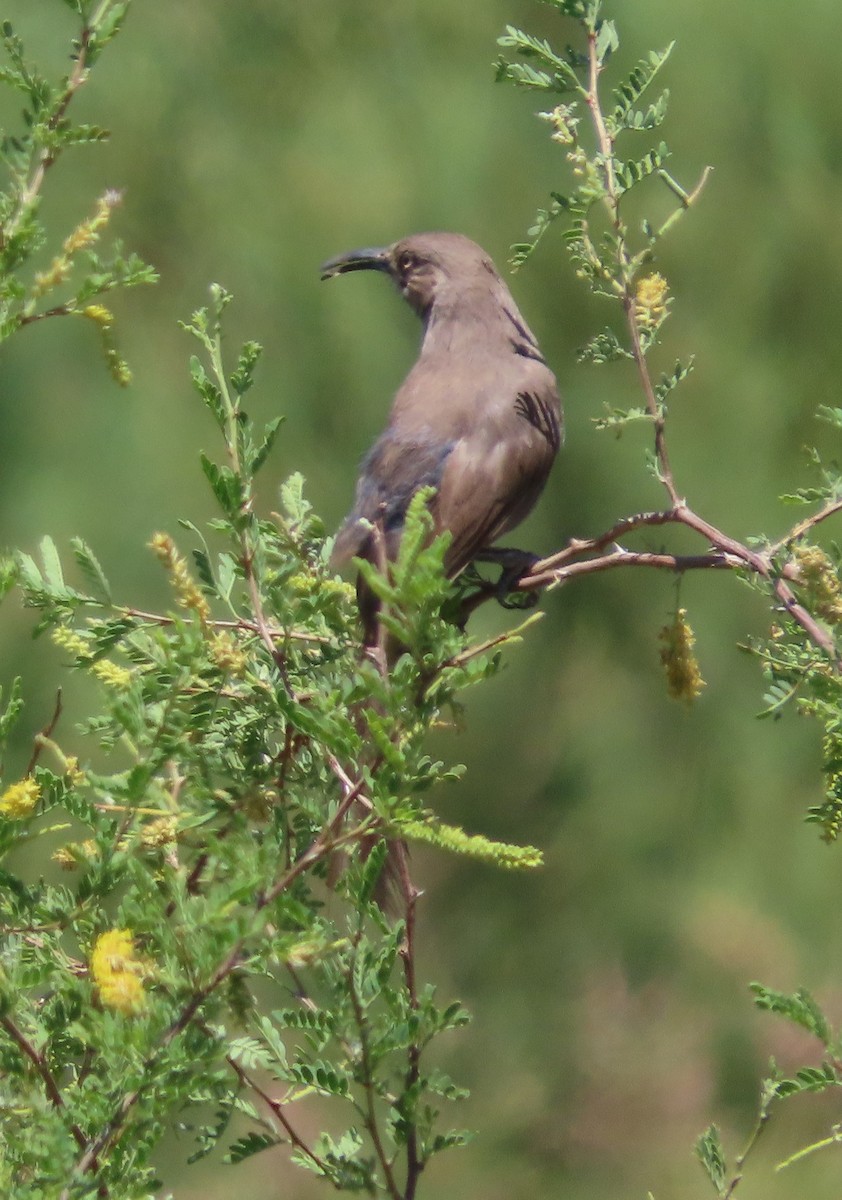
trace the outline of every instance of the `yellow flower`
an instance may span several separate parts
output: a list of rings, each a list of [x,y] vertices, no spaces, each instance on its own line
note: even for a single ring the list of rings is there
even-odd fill
[[[140,829],[140,844],[147,849],[156,849],[174,843],[177,835],[178,823],[177,818],[173,816],[162,816],[147,823]]]
[[[67,650],[79,658],[90,658],[90,653],[88,645],[84,638],[76,631],[66,626],[57,626],[50,632],[51,639],[59,648]]]
[[[110,661],[104,659],[96,662],[91,666],[90,670],[103,684],[116,690],[126,690],[132,682],[132,675],[129,670]]]
[[[80,787],[85,784],[86,780],[85,772],[80,768],[77,756],[67,756],[65,764],[65,776],[69,784],[74,787]]]
[[[146,1001],[142,980],[138,975],[126,972],[119,972],[114,974],[107,984],[100,987],[100,998],[105,1005],[127,1015],[134,1015],[139,1013],[144,1009]]]
[[[159,532],[152,536],[149,545],[168,571],[178,601],[182,607],[195,612],[203,626],[210,621],[210,609],[207,601],[190,573],[185,561],[178,553],[173,539],[167,534]]]
[[[666,672],[668,694],[674,699],[690,704],[696,699],[705,685],[700,672],[699,664],[692,649],[695,643],[695,636],[686,619],[686,609],[677,609],[673,623],[664,627],[659,634],[659,638],[664,644],[660,652],[660,657]]]
[[[654,273],[639,280],[636,288],[635,299],[635,314],[638,327],[651,330],[657,328],[665,317],[668,301],[668,283],[659,273]]]
[[[62,870],[69,871],[75,870],[78,864],[76,856],[70,846],[59,847],[51,856],[51,860],[59,865]]]
[[[234,639],[226,631],[214,634],[210,641],[210,653],[217,666],[223,671],[237,677],[241,677],[245,674],[247,663],[247,658]]]
[[[95,944],[91,955],[90,968],[102,1004],[126,1015],[138,1014],[145,1006],[143,980],[149,970],[136,956],[133,937],[130,930],[112,929],[100,935]]]
[[[102,326],[108,328],[113,324],[113,315],[110,310],[100,304],[93,304],[85,307],[82,311],[82,315]]]
[[[0,811],[12,819],[23,819],[31,814],[41,794],[40,786],[34,779],[28,777],[7,787],[0,797]]]
[[[793,553],[798,572],[797,581],[806,591],[816,614],[830,625],[839,624],[842,619],[842,587],[831,560],[818,546],[805,545],[796,547]]]
[[[71,871],[84,864],[93,862],[100,855],[96,842],[92,839],[87,839],[82,842],[70,842],[59,848],[51,855],[51,859],[59,865],[62,870]]]
[[[93,216],[81,222],[64,241],[61,254],[54,258],[48,270],[35,276],[33,290],[35,296],[39,297],[54,289],[68,277],[73,267],[73,260],[80,250],[87,248],[97,240],[101,231],[108,222],[112,209],[121,202],[121,193],[110,189],[98,200],[96,210]]]

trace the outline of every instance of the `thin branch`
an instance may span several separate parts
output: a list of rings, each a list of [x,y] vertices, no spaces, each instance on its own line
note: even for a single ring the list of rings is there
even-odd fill
[[[330,853],[341,841],[338,831],[346,815],[355,802],[363,798],[364,779],[353,783],[336,759],[329,753],[328,761],[343,786],[344,796],[334,815],[307,849],[285,873],[267,890],[257,896],[254,907],[255,914],[262,912],[306,870],[322,857]],[[238,938],[206,983],[194,991],[179,1014],[164,1033],[157,1047],[145,1064],[145,1073],[148,1078],[155,1063],[163,1052],[191,1023],[204,1002],[217,990],[240,965],[248,936]],[[72,1170],[72,1179],[78,1180],[92,1169],[108,1146],[122,1135],[128,1117],[141,1098],[147,1085],[143,1083],[133,1091],[125,1094],[108,1122],[95,1138],[85,1143],[85,1149]],[[60,1200],[70,1200],[71,1190],[69,1185],[61,1193]]]
[[[307,1144],[295,1130],[285,1113],[285,1107],[284,1103],[271,1097],[231,1055],[226,1055],[226,1061],[238,1077],[243,1085],[255,1093],[266,1105],[283,1128],[291,1144],[308,1157],[322,1172],[326,1178],[330,1177],[327,1165]]]
[[[827,503],[818,511],[795,525],[780,539],[769,546],[768,551],[769,555],[773,556],[783,549],[787,549],[794,542],[799,540],[814,527],[842,510],[842,498]]]
[[[420,895],[411,878],[409,868],[409,851],[405,842],[399,840],[392,845],[397,861],[400,887],[405,909],[405,934],[400,952],[404,968],[404,976],[411,1009],[417,1011],[418,1003],[415,963],[415,922],[417,901]],[[424,1164],[419,1152],[417,1128],[414,1121],[408,1126],[406,1143],[407,1163],[406,1185],[403,1200],[414,1200],[418,1183]],[[416,1040],[407,1049],[407,1070],[405,1080],[405,1092],[411,1095],[416,1088],[420,1077],[421,1046]]]
[[[596,558],[574,563],[538,574],[531,573],[519,580],[518,590],[529,590],[557,585],[577,576],[596,573],[618,567],[645,567],[669,570],[680,573],[690,570],[705,569],[734,569],[744,566],[743,562],[735,556],[716,551],[710,553],[694,555],[680,555],[642,551],[632,551],[619,546],[615,550]]]
[[[45,744],[52,736],[62,715],[62,691],[60,687],[57,691],[53,714],[45,727],[35,736],[32,754],[26,769],[25,775],[30,776],[34,770]]]
[[[18,1028],[9,1016],[1,1016],[0,1025],[34,1066],[43,1083],[47,1097],[55,1109],[64,1110],[65,1105],[55,1080],[45,1059]],[[78,1124],[72,1123],[70,1129],[78,1145],[84,1149],[87,1145],[87,1139]]]
[[[617,239],[617,259],[623,283],[622,304],[628,327],[633,357],[636,364],[647,408],[654,425],[655,452],[659,468],[659,476],[667,491],[673,506],[678,507],[681,502],[674,481],[666,445],[663,408],[657,400],[641,341],[635,308],[635,297],[632,286],[634,270],[626,248],[624,227],[620,215],[620,200],[614,163],[614,145],[605,123],[598,92],[598,83],[601,67],[597,50],[597,33],[592,29],[588,34],[589,83],[586,99],[592,116],[606,185],[606,202]]]
[[[346,977],[347,987],[359,1036],[359,1053],[362,1076],[362,1085],[365,1097],[365,1108],[362,1115],[383,1174],[387,1193],[394,1200],[406,1200],[400,1193],[394,1173],[392,1163],[387,1154],[380,1135],[375,1102],[374,1075],[370,1057],[368,1020],[354,983],[354,966],[353,961]],[[354,948],[356,953],[358,946],[358,941]]]
[[[91,21],[84,25],[80,33],[77,53],[72,72],[68,78],[65,90],[47,123],[47,130],[54,132],[63,119],[73,98],[88,77],[87,58],[91,37],[107,6],[104,2]],[[53,165],[58,156],[59,150],[43,148],[39,154],[37,164],[29,181],[21,193],[14,213],[2,231],[2,238],[4,245],[16,233],[21,221],[38,196],[48,169]]]
[[[296,640],[330,645],[331,639],[327,636],[302,631],[281,629],[265,625],[263,630],[274,640]],[[118,611],[137,620],[162,625],[172,625],[178,619],[171,615],[155,613],[127,606],[119,606]],[[245,631],[260,634],[261,630],[257,622],[243,618],[235,620],[210,620],[206,622],[209,628]]]

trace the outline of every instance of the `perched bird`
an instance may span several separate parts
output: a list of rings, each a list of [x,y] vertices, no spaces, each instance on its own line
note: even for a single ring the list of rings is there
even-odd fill
[[[377,561],[374,527],[381,529],[386,558],[396,556],[408,505],[418,489],[431,484],[437,491],[430,505],[436,532],[450,531],[452,538],[444,560],[448,576],[455,577],[478,557],[506,562],[506,551],[491,551],[492,542],[525,519],[543,488],[562,439],[561,409],[556,380],[489,255],[465,236],[445,231],[410,236],[385,248],[356,250],[327,261],[321,269],[322,280],[353,271],[373,269],[387,273],[424,324],[420,355],[395,396],[387,426],[362,462],[353,509],[338,532],[332,561],[337,567],[354,555]],[[377,641],[377,602],[363,583],[357,586],[367,645]]]

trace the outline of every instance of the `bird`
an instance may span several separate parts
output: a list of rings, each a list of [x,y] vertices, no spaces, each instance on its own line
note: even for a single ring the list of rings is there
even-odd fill
[[[356,556],[373,561],[396,558],[408,506],[420,487],[435,488],[430,504],[435,533],[451,533],[443,564],[448,578],[455,578],[475,560],[499,561],[508,587],[514,578],[505,565],[515,563],[515,578],[535,556],[493,547],[495,541],[519,524],[532,509],[545,484],[563,438],[562,410],[556,378],[488,253],[468,237],[451,231],[414,234],[385,247],[354,250],[330,259],[320,268],[323,281],[355,271],[374,270],[387,274],[423,323],[419,356],[396,393],[386,426],[362,462],[353,507],[337,533],[330,565],[337,569]],[[360,578],[357,587],[366,646],[377,643],[379,602]]]

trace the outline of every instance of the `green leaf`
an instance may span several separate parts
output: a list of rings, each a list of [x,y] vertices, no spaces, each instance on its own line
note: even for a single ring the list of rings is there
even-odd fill
[[[22,681],[20,677],[15,677],[12,681],[9,692],[9,697],[5,707],[0,716],[0,746],[5,742],[20,716],[24,706],[22,695]],[[0,688],[0,702],[3,695],[2,688]]]
[[[759,983],[755,982],[748,985],[754,994],[757,1007],[783,1016],[807,1030],[819,1039],[824,1045],[828,1045],[832,1037],[832,1033],[826,1018],[817,1003],[807,990],[801,989],[791,994],[784,993],[772,990]]]
[[[782,1099],[795,1095],[807,1093],[821,1093],[833,1087],[842,1086],[842,1082],[830,1064],[824,1064],[820,1067],[805,1067],[800,1069],[791,1077],[772,1081],[775,1097]]]
[[[595,335],[577,354],[577,359],[579,363],[590,362],[598,364],[614,361],[622,358],[632,359],[633,355],[621,345],[616,335],[611,329],[606,327],[601,333]]]
[[[665,143],[661,142],[658,147],[651,150],[639,160],[630,160],[616,164],[615,173],[618,189],[621,195],[630,190],[644,179],[656,172],[663,164],[671,153]]]
[[[727,1176],[727,1168],[719,1131],[715,1125],[711,1125],[698,1139],[695,1146],[695,1152],[701,1164],[708,1176],[718,1196],[722,1197],[725,1193]]]
[[[70,542],[77,563],[84,576],[96,597],[106,603],[111,603],[112,599],[110,587],[100,564],[90,547],[80,537],[73,537]]]
[[[384,840],[377,842],[368,854],[361,871],[361,880],[358,894],[360,903],[365,904],[370,903],[385,864],[388,854],[388,843]]]
[[[653,421],[652,415],[647,409],[638,407],[625,410],[610,407],[606,402],[604,406],[605,412],[604,416],[592,419],[595,429],[600,431],[613,430],[619,438],[629,425],[642,422],[649,423]]]
[[[672,42],[664,51],[653,51],[635,67],[628,77],[614,92],[615,107],[607,122],[610,133],[615,133],[625,126],[631,110],[651,84],[666,62],[676,43]]]
[[[612,20],[604,20],[599,23],[597,31],[595,46],[596,56],[600,64],[604,63],[607,58],[619,47],[619,40],[615,24]]]
[[[62,593],[66,590],[60,558],[54,542],[49,536],[44,536],[39,543],[39,548],[43,565],[43,573],[46,583],[53,592]]]
[[[123,0],[119,3],[115,3],[103,8],[100,20],[93,26],[89,38],[87,50],[87,61],[89,66],[95,62],[106,46],[118,33],[127,15],[132,0]]]
[[[835,426],[842,429],[842,408],[832,407],[824,405],[818,405],[816,412],[817,418]]]
[[[533,36],[511,25],[507,25],[505,34],[497,38],[497,44],[506,48],[513,48],[520,55],[525,58],[535,58],[546,66],[576,80],[569,63],[554,52],[547,41]]]
[[[232,1143],[223,1161],[230,1164],[237,1164],[264,1150],[281,1144],[281,1139],[274,1134],[250,1132]]]
[[[224,428],[226,417],[225,408],[219,388],[212,383],[199,357],[193,356],[190,361],[191,376],[194,386],[214,416],[220,427]]]
[[[256,474],[265,462],[272,448],[278,431],[284,419],[280,416],[267,423],[261,445],[255,449],[251,456],[249,467],[251,475]]]
[[[515,244],[511,246],[510,264],[515,271],[519,269],[534,252],[552,223],[562,212],[570,211],[573,206],[571,200],[558,193],[551,193],[551,204],[545,209],[539,209],[532,225],[526,233],[530,241]]]
[[[669,91],[665,89],[656,101],[648,106],[646,110],[634,109],[629,109],[624,116],[622,122],[622,128],[630,130],[643,131],[650,130],[661,125],[666,117],[669,99]]]
[[[243,498],[242,483],[240,479],[229,467],[217,465],[205,455],[201,453],[200,460],[203,471],[210,484],[215,497],[220,506],[227,515],[232,518],[237,518],[241,516]]]
[[[262,353],[262,346],[253,340],[244,344],[241,350],[236,368],[230,378],[231,385],[238,396],[244,395],[252,385],[254,369]]]
[[[208,554],[205,550],[193,548],[192,554],[199,578],[206,588],[216,593],[217,588]]]
[[[510,63],[500,58],[496,66],[495,78],[497,82],[505,81],[512,82],[516,86],[529,89],[551,91],[563,93],[569,90],[563,82],[541,70],[537,70],[527,63]]]
[[[694,358],[691,358],[685,365],[677,360],[671,374],[663,374],[660,381],[655,387],[655,395],[659,404],[663,404],[669,393],[690,374],[694,368]]]

